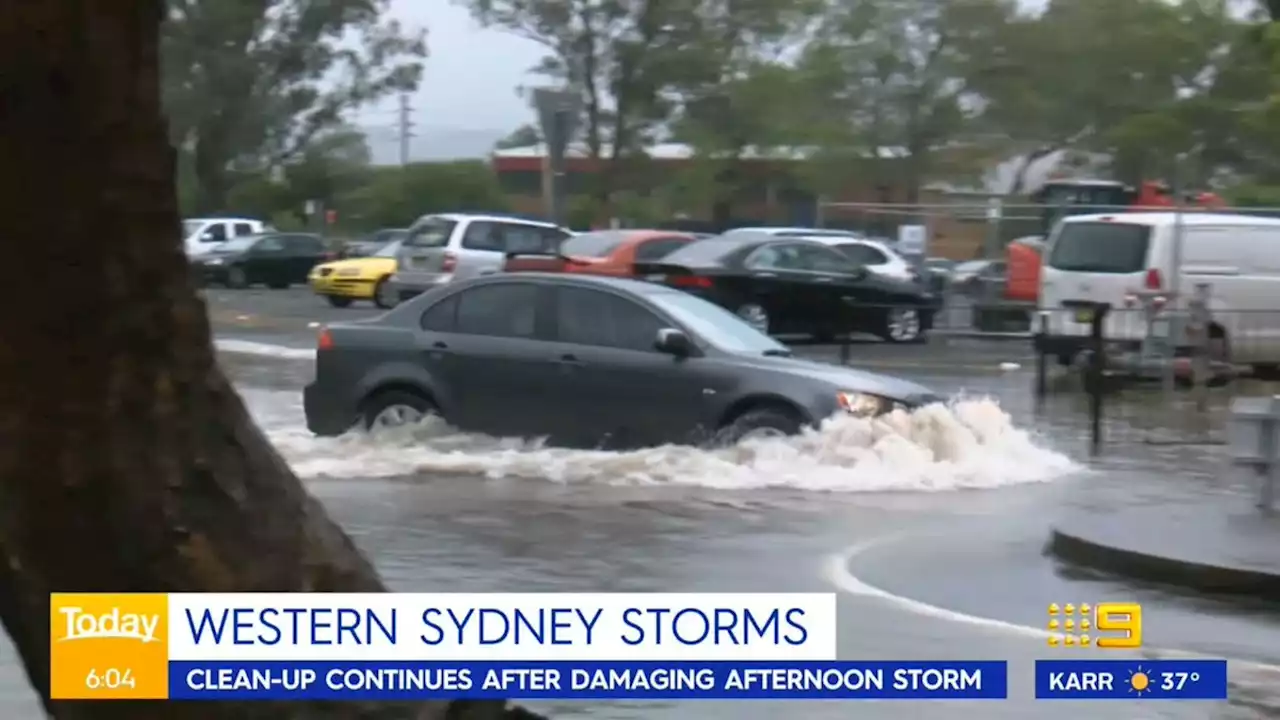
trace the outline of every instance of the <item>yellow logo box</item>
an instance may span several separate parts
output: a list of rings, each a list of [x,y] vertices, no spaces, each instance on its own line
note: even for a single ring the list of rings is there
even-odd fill
[[[168,596],[164,594],[97,594],[53,593],[50,602],[50,657],[51,697],[56,700],[166,699],[168,694]]]

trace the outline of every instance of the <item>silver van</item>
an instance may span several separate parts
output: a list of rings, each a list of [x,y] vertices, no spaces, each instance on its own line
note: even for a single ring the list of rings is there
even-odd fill
[[[519,252],[536,253],[556,252],[562,240],[573,233],[550,223],[508,216],[445,213],[425,215],[413,223],[397,255],[397,268],[390,281],[400,300],[406,300],[438,285],[502,270],[507,253]]]

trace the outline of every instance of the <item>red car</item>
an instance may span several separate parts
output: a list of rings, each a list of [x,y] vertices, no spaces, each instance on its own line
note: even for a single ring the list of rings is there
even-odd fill
[[[652,262],[696,239],[694,235],[666,230],[628,230],[595,231],[568,237],[561,244],[557,255],[508,254],[503,271],[531,271],[581,273],[622,277],[634,276],[634,265],[638,262]]]

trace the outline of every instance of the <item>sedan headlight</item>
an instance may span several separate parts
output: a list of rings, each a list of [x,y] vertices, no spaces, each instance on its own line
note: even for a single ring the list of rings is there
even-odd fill
[[[837,402],[841,408],[850,414],[859,417],[874,417],[890,411],[893,407],[893,403],[885,398],[861,392],[842,391],[837,393]]]

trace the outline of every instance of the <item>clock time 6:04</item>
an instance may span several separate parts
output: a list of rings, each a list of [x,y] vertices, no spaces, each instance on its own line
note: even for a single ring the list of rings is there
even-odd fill
[[[131,669],[125,669],[109,668],[100,673],[95,669],[90,670],[85,680],[85,687],[92,690],[102,689],[111,690],[123,688],[135,688],[135,680],[132,675]]]

